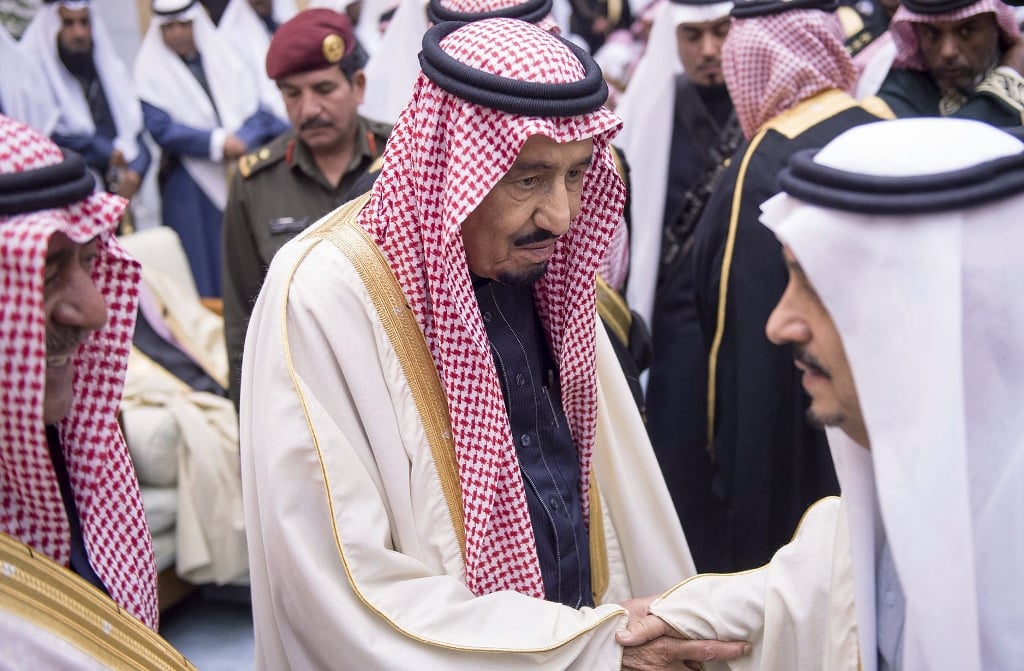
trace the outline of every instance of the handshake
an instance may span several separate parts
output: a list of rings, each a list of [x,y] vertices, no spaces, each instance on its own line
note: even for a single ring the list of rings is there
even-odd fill
[[[729,642],[713,640],[695,640],[687,639],[663,620],[649,612],[650,605],[659,595],[629,600],[622,604],[630,614],[626,629],[617,633],[616,640],[623,648],[622,671],[652,671],[666,669],[701,669],[704,662],[733,660],[750,653],[751,647],[749,643],[740,641]]]

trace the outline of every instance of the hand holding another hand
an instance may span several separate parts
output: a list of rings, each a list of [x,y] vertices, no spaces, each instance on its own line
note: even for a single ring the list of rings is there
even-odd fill
[[[692,640],[684,637],[659,617],[648,613],[648,609],[655,596],[631,600],[623,604],[630,614],[627,628],[616,634],[616,641],[624,647],[622,665],[623,671],[654,671],[662,669],[701,669],[703,662],[733,660],[750,653],[750,644],[746,642],[731,642],[712,640]]]
[[[225,139],[223,149],[223,155],[226,160],[234,160],[239,158],[246,153],[247,149],[245,142],[235,135],[228,135]]]

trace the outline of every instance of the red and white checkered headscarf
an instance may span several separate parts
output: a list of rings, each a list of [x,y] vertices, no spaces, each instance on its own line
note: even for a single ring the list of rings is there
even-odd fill
[[[522,4],[524,0],[441,0],[442,6],[448,9],[464,13],[486,13],[517,6]],[[556,34],[561,34],[561,29],[553,15],[549,13],[534,23],[543,29]]]
[[[82,244],[98,236],[101,241],[93,268],[93,281],[105,300],[108,320],[105,327],[88,335],[74,360],[73,401],[69,414],[57,424],[90,563],[116,603],[155,630],[158,622],[155,561],[135,473],[116,418],[134,326],[141,271],[111,235],[127,204],[122,197],[97,192],[68,206],[0,217],[0,406],[0,529],[67,567],[70,557],[70,528],[46,440],[43,415],[45,387],[46,325],[43,300],[46,255],[50,236],[57,231]],[[24,125],[0,115],[0,175],[21,172],[61,163],[64,155],[53,142]]]
[[[915,23],[946,23],[960,21],[979,14],[990,12],[994,14],[1002,38],[1005,44],[1013,43],[1022,35],[1015,17],[1014,9],[1000,0],[977,0],[979,1],[954,11],[941,14],[923,14],[914,12],[901,5],[893,17],[890,28],[897,51],[893,64],[894,68],[926,71],[927,67],[920,54],[918,41],[913,27]]]
[[[595,272],[623,209],[625,191],[606,146],[622,122],[606,109],[571,117],[516,116],[468,102],[440,89],[421,72],[410,101],[390,136],[382,172],[358,220],[386,256],[424,333],[448,400],[465,513],[467,586],[477,595],[508,589],[543,598],[543,584],[517,456],[489,343],[471,283],[461,232],[462,223],[507,172],[529,136],[544,135],[562,143],[594,138],[593,162],[584,179],[581,208],[568,233],[559,238],[546,275],[534,285],[534,295],[551,350],[559,365],[563,403],[581,467],[581,499],[586,515],[590,462],[596,422],[595,324]],[[565,83],[583,79],[584,67],[560,40],[532,24],[510,19],[489,19],[465,25],[442,40],[442,48],[455,59],[474,68],[513,79],[532,82]]]
[[[828,89],[838,89],[851,92],[856,82],[857,72],[844,46],[844,31],[836,14],[814,9],[797,9],[777,14],[734,20],[722,49],[723,75],[744,134],[749,140],[768,121],[802,101]]]

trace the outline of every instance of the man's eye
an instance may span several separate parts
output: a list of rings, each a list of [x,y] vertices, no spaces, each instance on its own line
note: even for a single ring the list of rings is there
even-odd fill
[[[539,178],[535,176],[528,176],[530,177],[525,177],[519,180],[520,185],[529,188],[536,186],[539,182]]]

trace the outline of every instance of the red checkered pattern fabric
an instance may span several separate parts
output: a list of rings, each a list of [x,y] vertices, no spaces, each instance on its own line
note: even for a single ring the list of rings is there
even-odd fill
[[[615,228],[606,251],[599,265],[598,274],[610,285],[618,291],[622,291],[627,279],[629,267],[629,233],[624,217]]]
[[[913,27],[914,23],[946,23],[960,21],[979,14],[990,12],[994,14],[1004,44],[1011,44],[1017,41],[1021,34],[1013,8],[999,0],[979,0],[978,2],[954,11],[942,14],[921,14],[913,12],[902,6],[894,14],[890,28],[897,51],[893,64],[894,68],[908,69],[926,72],[927,68],[920,54],[918,42]]]
[[[508,589],[543,598],[544,592],[522,480],[496,369],[472,286],[461,234],[461,224],[512,165],[526,139],[541,134],[561,142],[594,138],[594,162],[585,176],[581,209],[569,232],[558,241],[546,275],[533,287],[538,311],[560,369],[564,407],[578,452],[582,476],[581,499],[586,514],[590,461],[596,425],[595,326],[595,273],[624,206],[625,190],[606,147],[622,122],[605,108],[580,116],[552,118],[517,116],[471,104],[440,89],[421,73],[408,106],[402,113],[389,140],[382,173],[359,220],[387,258],[424,333],[448,400],[465,512],[467,586],[477,595]],[[538,27],[517,20],[491,19],[468,24],[445,38],[441,46],[454,58],[475,68],[521,81],[563,83],[583,79],[583,66],[559,40]]]
[[[485,13],[516,6],[522,4],[521,0],[442,0],[442,6],[450,10],[467,13]],[[551,13],[536,22],[539,27],[555,34],[561,34],[561,30]]]
[[[824,90],[839,89],[850,92],[856,82],[857,72],[844,46],[844,31],[836,14],[810,9],[788,11],[778,14],[734,21],[722,49],[723,74],[740,123],[745,135],[749,140],[770,119]]]
[[[49,237],[57,231],[82,244],[97,236],[102,239],[92,276],[107,305],[108,324],[85,340],[75,360],[74,399],[69,414],[58,426],[90,563],[117,604],[155,630],[158,620],[155,561],[135,473],[116,419],[138,303],[139,267],[111,236],[127,204],[122,198],[99,192],[66,207],[0,217],[0,472],[0,529],[66,566],[70,557],[70,530],[46,440],[43,417],[45,384],[46,324],[43,302],[45,262]],[[62,162],[64,156],[53,142],[21,124],[0,116],[0,174],[19,172]]]

